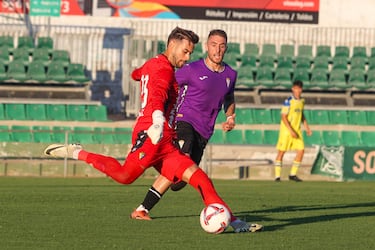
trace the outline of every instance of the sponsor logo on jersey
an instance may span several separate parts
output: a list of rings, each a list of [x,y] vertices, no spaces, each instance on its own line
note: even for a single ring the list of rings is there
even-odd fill
[[[226,78],[227,89],[228,87],[229,89],[229,86],[231,82],[230,83],[230,78]]]
[[[203,81],[203,80],[208,79],[208,76],[204,75],[206,76],[200,76],[199,79]]]

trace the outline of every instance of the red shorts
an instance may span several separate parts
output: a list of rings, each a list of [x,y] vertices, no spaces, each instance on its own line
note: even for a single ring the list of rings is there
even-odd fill
[[[183,154],[177,146],[173,143],[173,139],[172,135],[164,135],[159,143],[155,145],[151,143],[151,141],[145,133],[143,139],[142,131],[133,143],[133,147],[131,151],[126,158],[126,162],[132,162],[131,166],[132,165],[137,165],[145,169],[153,167],[160,173],[169,180],[173,182],[180,181],[182,174],[186,169],[195,164],[187,155]]]

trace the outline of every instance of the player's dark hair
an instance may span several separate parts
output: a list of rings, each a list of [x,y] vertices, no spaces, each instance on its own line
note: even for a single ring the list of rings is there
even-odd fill
[[[215,30],[211,30],[208,36],[209,39],[212,36],[217,35],[222,37],[225,38],[226,43],[227,41],[227,35],[225,31],[220,29],[213,29]]]
[[[292,85],[295,86],[297,86],[303,88],[303,82],[300,80],[295,80]]]
[[[168,37],[167,43],[168,45],[171,40],[181,40],[185,39],[188,40],[194,44],[198,43],[199,41],[199,36],[192,31],[190,30],[183,29],[179,27],[175,27],[177,28],[173,29]]]

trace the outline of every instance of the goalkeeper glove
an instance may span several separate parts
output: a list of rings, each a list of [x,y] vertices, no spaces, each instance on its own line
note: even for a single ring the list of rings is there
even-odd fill
[[[148,127],[147,134],[151,140],[152,144],[156,145],[159,142],[163,135],[163,126],[165,119],[162,111],[159,110],[155,110],[152,114],[153,123],[149,128]]]

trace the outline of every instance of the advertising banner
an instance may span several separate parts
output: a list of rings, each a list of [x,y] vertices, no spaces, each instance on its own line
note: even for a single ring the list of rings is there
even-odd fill
[[[31,0],[27,1],[21,0],[11,0],[13,1],[0,0],[0,13],[13,13],[22,14],[25,12],[37,16],[49,16],[72,15],[84,15],[83,11],[79,5],[77,0]],[[56,8],[60,9],[59,13],[57,13]],[[30,11],[30,5],[34,9]],[[60,7],[56,7],[57,2]]]
[[[249,0],[245,1],[241,0],[233,0],[229,1],[219,0],[209,0],[205,1],[197,0],[183,0],[177,1],[173,0],[99,0],[97,7],[104,7],[104,1],[112,8],[114,8],[114,16],[124,17],[153,18],[195,19],[237,21],[260,22],[298,23],[317,24],[319,15],[319,0]]]
[[[311,174],[317,174],[331,177],[335,178],[339,180],[375,180],[375,148],[365,147],[347,147],[339,146],[337,147],[321,146],[312,168],[311,170]]]

